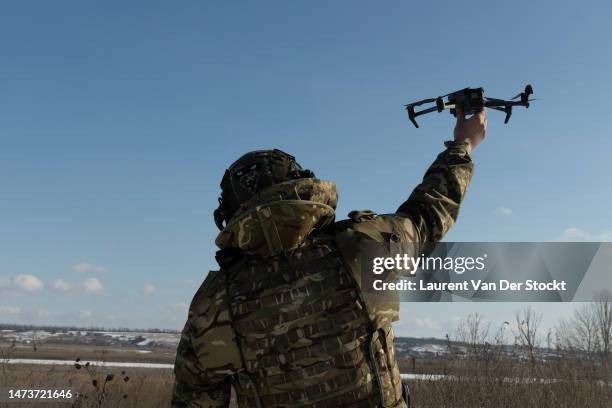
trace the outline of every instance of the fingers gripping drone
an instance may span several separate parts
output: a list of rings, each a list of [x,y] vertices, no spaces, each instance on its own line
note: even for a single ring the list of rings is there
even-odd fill
[[[405,105],[410,120],[418,129],[419,127],[416,121],[416,117],[433,112],[441,112],[448,108],[453,116],[456,116],[458,108],[462,111],[464,116],[476,113],[485,107],[506,113],[504,123],[508,123],[514,106],[523,106],[528,109],[530,102],[537,99],[528,99],[533,93],[532,85],[527,84],[523,92],[508,100],[485,97],[484,88],[467,88],[435,98],[426,99]],[[424,109],[420,111],[416,111],[415,107],[435,102],[435,106]]]

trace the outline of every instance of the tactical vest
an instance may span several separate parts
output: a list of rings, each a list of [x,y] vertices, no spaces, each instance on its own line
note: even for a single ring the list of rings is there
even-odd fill
[[[288,255],[282,254],[268,258],[246,255],[221,268],[226,278],[230,315],[240,351],[244,370],[236,376],[234,382],[240,407],[273,407],[328,408],[345,406],[350,407],[384,407],[405,408],[399,371],[394,354],[393,333],[390,323],[377,326],[367,312],[360,291],[333,239],[315,234]]]

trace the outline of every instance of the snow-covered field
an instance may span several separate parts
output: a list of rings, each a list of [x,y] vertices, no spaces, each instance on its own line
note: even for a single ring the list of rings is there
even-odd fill
[[[175,348],[177,346],[180,339],[180,334],[176,333],[159,333],[137,332],[108,332],[101,331],[97,332],[92,332],[94,334],[115,339],[121,342],[125,342],[130,344],[134,344],[141,347],[152,346]]]
[[[448,353],[448,348],[445,346],[437,344],[425,344],[421,346],[412,346],[409,350],[417,354],[438,354],[440,355]]]
[[[106,346],[124,347],[122,346],[151,348],[155,347],[168,348],[176,348],[180,339],[180,333],[123,332],[75,330],[29,330],[21,331],[5,329],[0,331],[0,343],[10,343],[14,342],[18,344],[48,344],[52,343],[67,344],[82,344]]]
[[[83,360],[78,363],[84,365],[88,363],[99,367],[112,367],[135,368],[159,368],[172,369],[174,364],[145,363],[137,362],[114,362],[92,361],[87,361]],[[2,363],[11,364],[20,364],[43,365],[75,365],[75,361],[67,360],[32,359],[8,359],[4,360],[0,360]]]
[[[67,346],[80,345],[109,348],[118,351],[137,348],[146,350],[161,349],[175,350],[180,340],[180,333],[176,332],[119,331],[113,331],[78,329],[50,328],[35,330],[14,330],[6,329],[0,329],[0,344],[14,343],[24,345],[32,344],[41,345],[50,344]],[[395,341],[395,349],[398,357],[435,358],[449,354],[448,344],[445,340],[437,339],[423,339],[403,337],[397,337]],[[452,343],[453,353],[457,355],[464,355],[468,352],[464,345]],[[520,358],[520,353],[516,353],[516,358]]]
[[[33,330],[23,331],[5,330],[0,330],[0,339],[8,342],[12,341],[28,343],[34,341],[42,341],[47,339],[51,337],[59,335],[61,333],[52,333],[48,331],[41,330],[31,331]]]
[[[58,344],[69,345],[73,344],[112,347],[119,350],[123,347],[148,349],[157,348],[175,349],[180,339],[180,333],[167,333],[127,331],[71,330],[58,328],[43,330],[25,330],[21,331],[4,329],[0,331],[0,343],[10,343],[14,341],[18,344]],[[422,357],[426,357],[442,355],[448,352],[447,347],[443,344],[417,339],[410,339],[409,342],[400,341],[395,344],[398,355],[410,355]]]

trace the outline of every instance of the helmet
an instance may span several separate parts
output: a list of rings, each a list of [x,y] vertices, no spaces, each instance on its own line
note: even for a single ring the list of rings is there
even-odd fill
[[[278,149],[272,150],[260,150],[247,153],[234,162],[225,172],[220,185],[222,190],[219,200],[219,206],[214,212],[215,223],[220,230],[224,230],[224,221],[226,225],[242,204],[248,200],[257,193],[272,185],[294,179],[315,177],[314,172],[302,168],[297,162],[294,157]]]

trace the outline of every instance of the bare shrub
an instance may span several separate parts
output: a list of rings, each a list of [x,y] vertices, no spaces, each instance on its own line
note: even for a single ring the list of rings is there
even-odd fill
[[[594,307],[592,303],[587,303],[576,309],[570,318],[561,320],[555,329],[557,348],[563,352],[564,356],[580,355],[586,357],[590,362],[594,362],[600,349],[600,334]]]
[[[16,341],[13,339],[10,345],[6,346],[0,346],[0,365],[2,373],[5,374],[8,369],[9,366],[8,362],[11,358],[15,350],[16,345]]]
[[[472,357],[476,358],[481,357],[487,354],[489,346],[489,332],[491,327],[491,323],[486,321],[483,316],[477,313],[469,315],[460,321],[456,330],[456,336],[457,340],[467,345],[468,349],[468,354]]]
[[[531,363],[532,367],[536,367],[537,351],[540,341],[538,332],[542,319],[542,314],[535,311],[531,306],[527,306],[522,310],[516,313],[515,318],[516,325],[515,340],[516,344],[522,348],[526,353]]]
[[[595,301],[592,306],[594,310],[594,316],[599,334],[600,350],[603,365],[608,369],[609,363],[610,352],[612,337],[612,294],[607,290],[597,294],[595,297]]]

